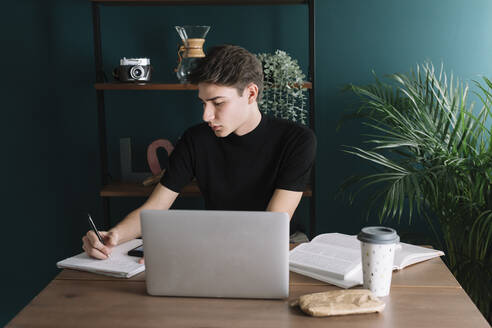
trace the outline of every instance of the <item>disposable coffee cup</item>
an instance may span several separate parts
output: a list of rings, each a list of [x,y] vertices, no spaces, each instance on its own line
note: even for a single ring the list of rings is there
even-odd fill
[[[380,226],[362,228],[357,238],[361,241],[361,250],[364,288],[371,290],[374,295],[380,297],[389,295],[391,283],[393,265],[396,246],[399,241],[399,237],[394,229]]]

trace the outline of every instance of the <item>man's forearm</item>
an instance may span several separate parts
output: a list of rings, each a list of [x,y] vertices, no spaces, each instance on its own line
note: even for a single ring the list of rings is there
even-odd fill
[[[122,243],[141,236],[141,231],[140,214],[141,210],[146,209],[165,210],[169,209],[179,194],[165,187],[159,183],[157,184],[152,193],[143,205],[130,213],[118,224],[109,231],[114,231],[118,233],[118,244]]]
[[[138,208],[128,214],[124,219],[113,228],[109,231],[114,231],[118,233],[119,240],[118,242],[119,244],[141,236],[141,232],[140,215],[141,208]]]
[[[285,212],[289,215],[289,219],[291,220],[296,209],[302,197],[303,193],[301,192],[292,191],[280,189],[275,189],[274,193],[267,207],[266,211],[281,212]]]

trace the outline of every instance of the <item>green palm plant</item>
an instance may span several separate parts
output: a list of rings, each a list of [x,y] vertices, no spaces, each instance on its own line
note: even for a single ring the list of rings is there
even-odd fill
[[[424,63],[408,74],[394,74],[388,76],[390,83],[383,83],[376,76],[373,84],[365,86],[350,85],[349,89],[360,97],[361,105],[358,110],[347,117],[360,119],[375,132],[367,136],[366,142],[372,146],[365,149],[358,147],[348,147],[344,151],[370,162],[379,172],[364,176],[352,176],[343,183],[340,189],[342,193],[349,194],[352,203],[359,192],[368,188],[374,191],[368,198],[368,213],[377,212],[380,222],[386,219],[400,220],[406,212],[410,221],[415,214],[426,220],[434,232],[438,245],[446,251],[446,261],[450,269],[484,315],[490,321],[492,290],[492,258],[490,249],[492,234],[492,138],[491,125],[492,82],[484,77],[482,82],[475,82],[482,108],[474,114],[473,105],[468,105],[469,86],[446,74],[442,66],[438,73],[431,63]]]

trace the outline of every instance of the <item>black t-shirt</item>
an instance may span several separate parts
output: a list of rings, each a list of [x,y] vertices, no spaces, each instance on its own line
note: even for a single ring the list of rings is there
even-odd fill
[[[205,201],[205,207],[209,210],[240,210],[265,211],[276,188],[294,191],[304,191],[310,179],[310,171],[314,161],[316,146],[316,137],[310,129],[290,121],[276,118],[262,114],[262,118],[258,126],[250,132],[242,136],[232,133],[226,137],[217,137],[207,123],[202,123],[189,128],[178,141],[169,159],[169,164],[161,180],[161,184],[177,193],[195,177]]]

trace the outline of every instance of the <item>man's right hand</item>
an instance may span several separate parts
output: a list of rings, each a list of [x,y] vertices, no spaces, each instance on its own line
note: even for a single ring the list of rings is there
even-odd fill
[[[99,231],[100,234],[104,241],[104,244],[101,243],[98,238],[94,231],[90,230],[82,239],[83,243],[82,249],[91,257],[98,259],[107,259],[110,255],[114,246],[118,245],[119,237],[118,233],[115,231],[108,231],[110,232],[103,231]]]
[[[99,259],[107,259],[113,248],[115,246],[121,243],[141,236],[140,219],[140,211],[143,209],[156,209],[165,210],[169,209],[179,194],[158,183],[144,205],[134,210],[121,221],[118,225],[107,232],[103,231],[99,232],[104,241],[104,244],[100,242],[95,233],[91,230],[82,238],[83,244],[83,250],[91,257]]]

